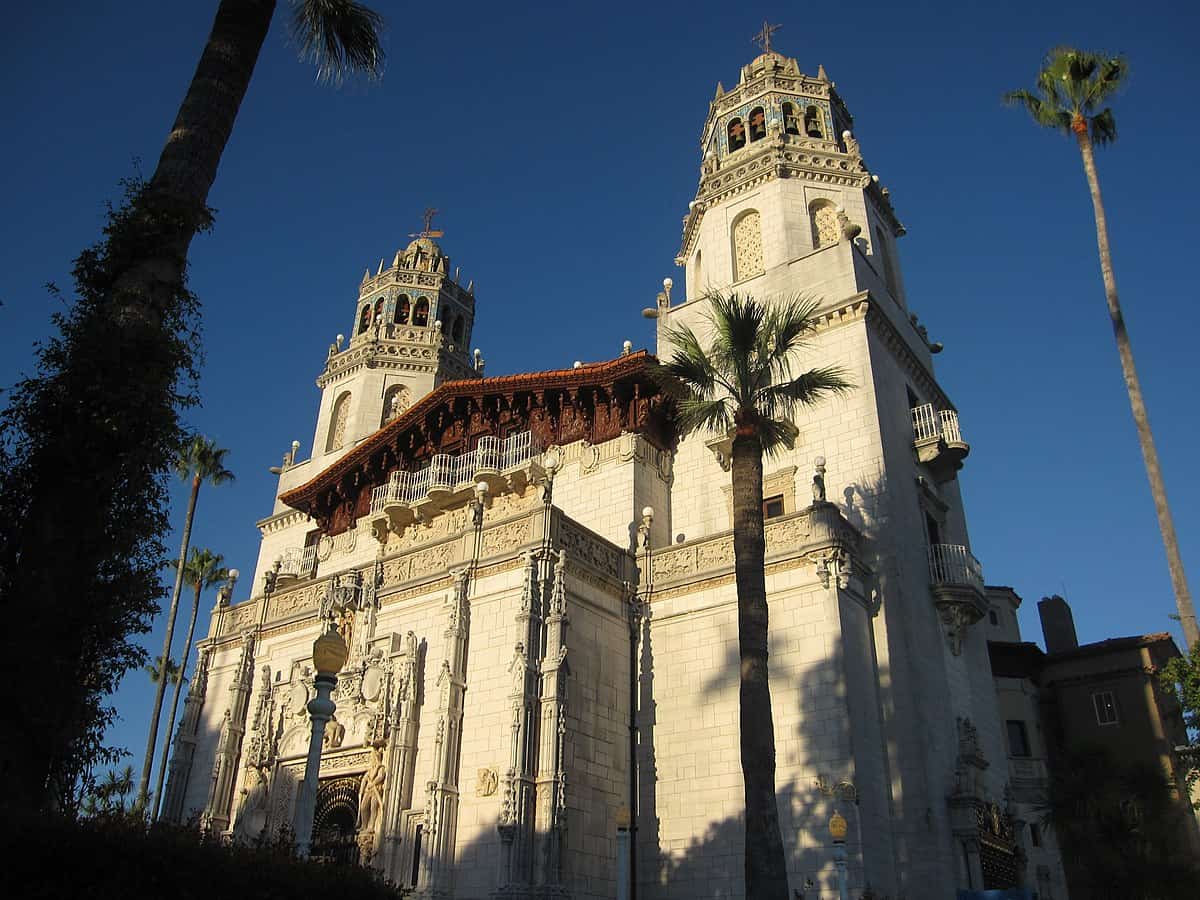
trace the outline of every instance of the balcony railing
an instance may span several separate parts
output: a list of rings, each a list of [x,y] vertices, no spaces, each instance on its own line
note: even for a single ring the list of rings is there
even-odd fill
[[[315,573],[317,545],[312,545],[302,548],[288,548],[281,554],[279,575],[296,577],[300,578],[309,577]]]
[[[911,409],[914,438],[918,442],[941,439],[950,444],[964,444],[959,427],[957,412],[953,410],[938,410],[931,404],[926,403]]]
[[[933,585],[968,586],[977,588],[981,593],[984,589],[982,568],[979,562],[971,553],[968,548],[962,545],[934,544],[929,547],[929,558],[930,578]]]
[[[372,493],[371,514],[381,513],[388,504],[414,504],[423,501],[433,492],[451,492],[473,485],[480,475],[498,475],[523,466],[532,459],[536,449],[531,432],[520,432],[504,440],[491,436],[481,438],[475,450],[460,455],[438,454],[432,457],[429,466],[414,472],[396,471],[391,474],[388,482],[375,488]]]

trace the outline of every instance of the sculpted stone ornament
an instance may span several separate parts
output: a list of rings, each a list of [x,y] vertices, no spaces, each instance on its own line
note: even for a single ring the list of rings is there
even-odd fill
[[[329,721],[323,737],[323,746],[325,750],[337,749],[341,747],[345,737],[346,728],[334,715]]]
[[[817,456],[814,461],[815,467],[812,486],[813,504],[826,502],[826,495],[825,474],[826,468],[824,456]]]
[[[479,797],[490,797],[496,793],[498,786],[498,774],[495,768],[478,768],[477,776],[476,795]]]

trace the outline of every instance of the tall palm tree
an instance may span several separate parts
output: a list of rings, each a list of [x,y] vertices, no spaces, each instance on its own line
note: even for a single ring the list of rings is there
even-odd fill
[[[152,769],[162,703],[167,681],[166,666],[170,659],[171,645],[195,510],[201,485],[206,482],[216,486],[233,480],[234,476],[224,465],[224,458],[228,452],[197,433],[185,443],[176,461],[176,470],[181,479],[191,479],[191,489],[173,591],[168,614],[161,666],[151,720],[146,753],[138,791],[138,801],[144,807],[146,803],[149,781]]]
[[[156,817],[162,812],[162,789],[169,756],[171,738],[175,722],[182,685],[190,654],[201,594],[204,590],[224,583],[230,579],[230,571],[223,566],[223,557],[205,548],[193,548],[183,571],[183,580],[194,589],[193,602],[180,666],[178,666],[174,692],[164,739],[154,794]]]
[[[1109,244],[1105,212],[1094,157],[1094,147],[1108,144],[1115,140],[1118,133],[1111,108],[1105,105],[1120,87],[1129,70],[1125,59],[1064,47],[1050,51],[1036,80],[1036,91],[1018,90],[1004,94],[1005,103],[1024,106],[1037,124],[1074,136],[1079,146],[1093,204],[1101,268],[1110,318],[1165,549],[1181,625],[1189,648],[1200,640],[1200,633],[1167,500],[1166,491],[1128,335],[1118,297]]]
[[[763,499],[763,457],[791,444],[796,432],[793,420],[801,407],[814,405],[825,397],[847,391],[852,386],[839,367],[815,368],[798,375],[792,370],[797,355],[816,326],[813,315],[820,301],[791,297],[766,304],[740,295],[713,293],[706,315],[712,335],[708,346],[687,326],[667,327],[665,335],[672,348],[670,359],[655,370],[658,377],[678,393],[678,426],[683,435],[702,429],[732,436],[733,538],[738,609],[740,746],[745,796],[745,880],[747,897],[786,900],[789,890],[775,794],[775,746],[768,676],[768,607],[766,598]]]

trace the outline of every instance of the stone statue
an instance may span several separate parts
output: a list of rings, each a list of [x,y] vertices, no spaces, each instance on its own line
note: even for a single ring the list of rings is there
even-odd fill
[[[818,456],[815,461],[815,470],[812,485],[812,495],[814,504],[826,502],[825,470],[826,471],[824,456]]]
[[[517,642],[514,649],[514,655],[508,667],[508,671],[512,676],[513,693],[524,693],[526,685],[526,674],[527,664],[525,656],[525,650],[523,642]]]
[[[253,843],[260,839],[267,822],[270,787],[268,767],[247,767],[247,785],[242,791],[243,798],[234,829],[235,838],[242,842]]]
[[[357,826],[360,835],[374,835],[383,807],[383,790],[386,779],[386,774],[382,751],[376,747],[372,753],[371,762],[361,781],[359,797],[359,814]]]
[[[843,132],[843,137],[846,147],[846,152],[852,156],[861,156],[859,143],[849,130]]]
[[[345,734],[345,726],[339,722],[336,716],[331,717],[327,725],[323,738],[323,748],[327,750],[340,748],[344,740]]]

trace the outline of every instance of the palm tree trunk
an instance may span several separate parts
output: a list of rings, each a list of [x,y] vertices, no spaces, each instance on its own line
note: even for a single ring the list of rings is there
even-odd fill
[[[787,874],[775,792],[776,762],[772,712],[768,676],[768,612],[765,582],[765,550],[762,484],[762,449],[756,436],[738,434],[732,448],[733,537],[738,604],[740,745],[745,797],[745,880],[747,900],[788,900]]]
[[[179,673],[175,686],[166,730],[164,734],[164,742],[153,796],[155,810],[153,819],[157,819],[162,810],[162,799],[164,779],[168,763],[172,736],[185,672],[190,654],[201,594],[201,585],[199,581],[195,588],[194,598],[185,641],[185,648],[181,658]]]
[[[144,763],[138,789],[137,800],[139,807],[145,808],[148,799],[147,792],[154,758],[160,714],[167,680],[167,673],[174,627],[182,584],[182,579],[196,504],[201,483],[199,475],[194,475],[192,484],[174,585],[168,616],[162,656]]]
[[[1078,123],[1074,129],[1080,148],[1093,203],[1100,260],[1108,308],[1131,406],[1167,558],[1169,570],[1185,642],[1189,648],[1196,645],[1200,635],[1167,498],[1166,491],[1135,365],[1130,340],[1119,303],[1108,240],[1106,220],[1091,141],[1086,129],[1086,123]]]
[[[118,290],[147,305],[152,316],[159,303],[167,303],[182,282],[190,242],[207,220],[207,199],[277,4],[274,0],[222,0],[193,78],[163,148],[144,202],[157,215],[167,215],[172,230],[156,253],[135,260],[117,283]]]

